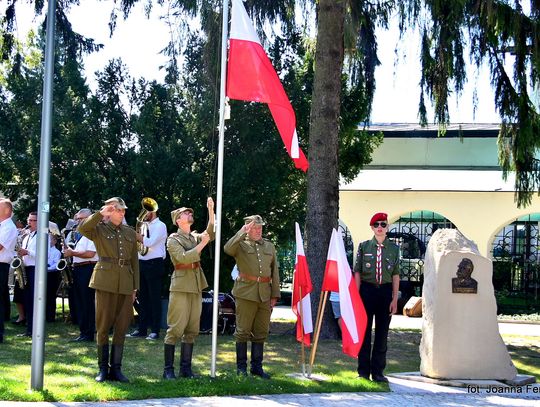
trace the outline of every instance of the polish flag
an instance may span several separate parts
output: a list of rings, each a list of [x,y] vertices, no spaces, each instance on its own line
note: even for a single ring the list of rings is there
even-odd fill
[[[299,342],[303,342],[307,346],[311,345],[311,334],[313,331],[311,304],[310,294],[313,289],[304,250],[303,241],[298,223],[295,223],[296,231],[296,259],[295,270],[293,278],[292,309],[297,317],[296,330],[296,337]],[[300,292],[302,296],[300,299]]]
[[[343,353],[355,358],[358,356],[363,340],[367,323],[367,316],[349,265],[347,259],[342,236],[337,230],[333,230],[328,252],[326,267],[321,291],[330,291],[339,292],[340,308],[342,320],[342,343]]]
[[[226,95],[231,99],[267,103],[288,153],[293,160],[296,168],[307,171],[308,167],[308,162],[303,152],[299,147],[296,129],[296,119],[294,111],[277,74],[266,54],[260,42],[249,17],[243,5],[241,0],[232,0],[232,11],[227,72]]]

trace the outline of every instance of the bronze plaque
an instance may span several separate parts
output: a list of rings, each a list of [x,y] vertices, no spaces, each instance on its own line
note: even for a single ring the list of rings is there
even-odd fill
[[[456,293],[477,294],[478,282],[474,279],[471,276],[474,270],[474,265],[472,261],[468,258],[463,258],[461,262],[459,263],[455,278],[452,278],[452,293]]]

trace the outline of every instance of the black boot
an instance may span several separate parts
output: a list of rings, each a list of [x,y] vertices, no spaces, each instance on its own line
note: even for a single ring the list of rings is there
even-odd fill
[[[110,380],[125,383],[129,382],[129,378],[125,377],[121,370],[122,361],[123,355],[124,345],[114,345],[113,343],[111,353],[111,359],[109,376]]]
[[[98,362],[99,372],[95,379],[98,382],[102,382],[108,379],[109,365],[109,345],[107,344],[105,345],[98,345]]]
[[[174,371],[174,361],[175,345],[164,344],[164,366],[163,379],[176,379]]]
[[[264,372],[262,365],[264,350],[264,343],[260,343],[252,342],[251,353],[251,368],[250,370],[251,374],[259,376],[265,379],[270,379],[270,375]]]
[[[186,343],[182,342],[181,347],[180,373],[179,376],[186,378],[196,378],[197,376],[193,374],[192,369],[192,361],[193,343]]]
[[[247,342],[236,342],[236,351],[237,371],[237,375],[247,376]]]

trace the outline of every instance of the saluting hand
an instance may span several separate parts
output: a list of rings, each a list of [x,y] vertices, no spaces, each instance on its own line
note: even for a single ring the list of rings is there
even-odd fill
[[[248,233],[249,233],[252,228],[255,224],[255,222],[253,221],[249,222],[251,223],[245,224],[242,228],[243,232]]]
[[[108,204],[110,205],[106,205],[101,208],[100,213],[102,216],[107,217],[111,216],[114,212],[115,211],[115,207],[114,204]]]

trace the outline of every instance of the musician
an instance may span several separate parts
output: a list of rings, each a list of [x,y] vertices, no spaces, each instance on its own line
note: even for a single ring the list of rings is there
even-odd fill
[[[20,337],[32,337],[32,331],[34,298],[35,272],[36,252],[37,238],[36,234],[37,228],[37,212],[30,212],[27,219],[27,223],[29,227],[29,231],[22,241],[22,245],[17,254],[22,257],[27,279],[27,284],[23,291],[24,299],[24,307],[26,318],[26,331],[16,336]]]
[[[13,207],[9,199],[4,198],[0,200],[0,343],[3,343],[4,335],[4,317],[9,308],[9,300],[8,277],[10,264],[15,254],[14,250],[15,248],[18,233],[15,225],[11,218],[12,217]]]
[[[144,220],[147,224],[145,236],[137,233],[137,240],[149,250],[144,256],[139,253],[140,285],[140,289],[138,292],[139,310],[138,329],[131,333],[128,337],[145,337],[149,340],[157,340],[159,336],[161,321],[161,294],[162,282],[165,271],[165,265],[164,260],[166,256],[165,245],[167,238],[167,230],[166,226],[158,217],[157,212],[148,212]],[[151,333],[147,336],[147,328],[151,328]]]
[[[247,341],[251,341],[251,374],[267,379],[271,378],[263,369],[262,365],[264,352],[264,343],[268,336],[271,312],[280,296],[279,270],[275,247],[269,240],[262,238],[262,228],[265,223],[260,215],[253,215],[244,218],[245,224],[224,246],[224,252],[235,258],[239,273],[235,281],[232,293],[236,300],[236,329],[234,335],[236,340],[237,374],[242,375],[247,375]]]
[[[64,257],[72,259],[73,273],[73,285],[75,308],[77,313],[76,318],[79,327],[80,335],[72,341],[76,342],[93,342],[96,327],[95,322],[95,289],[89,286],[94,267],[98,260],[95,244],[91,240],[84,236],[75,228],[71,232],[67,239],[66,238],[68,247],[64,248]],[[77,225],[81,223],[91,215],[91,210],[87,208],[82,208],[75,214],[74,219]]]
[[[99,259],[95,266],[90,282],[90,287],[95,289],[96,321],[99,372],[95,380],[101,382],[108,380],[124,382],[129,382],[128,378],[122,373],[121,368],[126,333],[133,316],[133,304],[139,284],[139,272],[138,255],[136,241],[136,232],[131,227],[124,225],[123,221],[127,207],[123,199],[118,197],[113,197],[104,202],[105,206],[85,220],[78,228],[81,234],[94,242]],[[108,369],[109,347],[109,331],[113,327],[113,334],[110,358],[110,369]],[[101,222],[105,215],[110,218],[108,223]]]
[[[24,308],[24,292],[18,283],[15,283],[13,289],[13,297],[12,301],[15,305],[18,313],[16,318],[11,321],[15,325],[21,325],[21,326],[26,324],[26,316]],[[18,242],[22,242],[23,238],[29,231],[29,226],[24,226],[23,222],[17,219],[16,223],[18,235],[17,240]]]
[[[56,300],[60,279],[60,272],[56,269],[62,253],[56,248],[57,238],[54,234],[49,234],[49,244],[47,268],[47,281],[46,304],[46,310],[45,314],[47,322],[55,322],[56,312]]]
[[[176,343],[181,340],[180,376],[190,378],[195,377],[192,371],[192,356],[194,340],[198,336],[200,329],[200,320],[202,308],[202,290],[208,286],[205,276],[200,265],[200,255],[205,246],[214,238],[214,202],[210,196],[207,203],[209,221],[205,232],[200,234],[191,231],[191,226],[194,222],[193,209],[182,207],[171,212],[171,217],[174,224],[178,226],[178,231],[171,234],[167,240],[167,248],[175,269],[171,279],[169,302],[167,321],[169,327],[166,334],[164,344],[164,368],[163,379],[174,379],[174,356]]]

